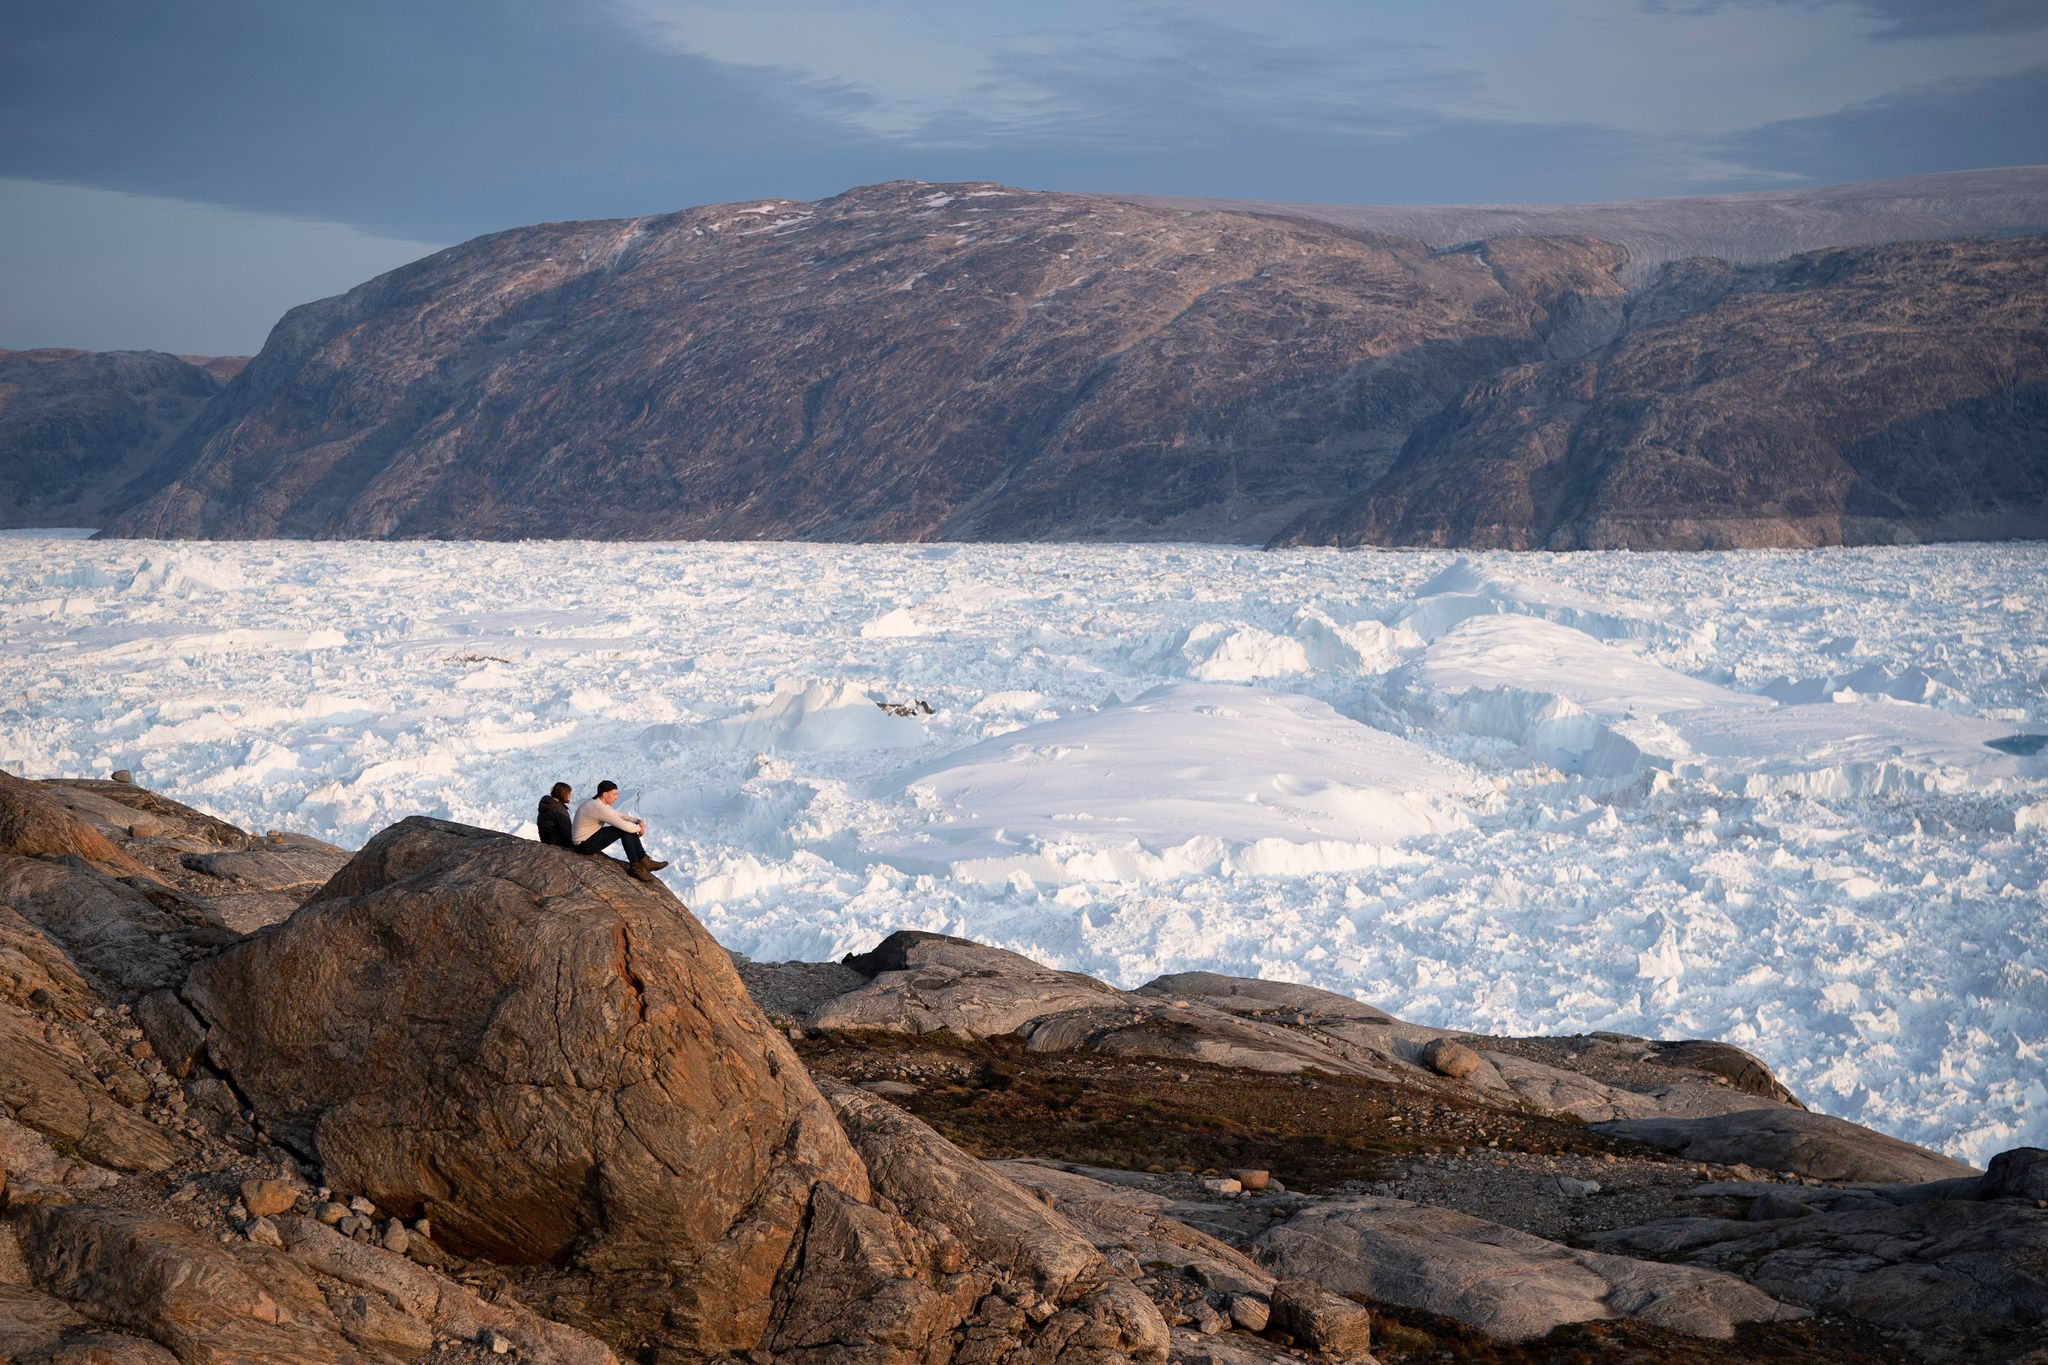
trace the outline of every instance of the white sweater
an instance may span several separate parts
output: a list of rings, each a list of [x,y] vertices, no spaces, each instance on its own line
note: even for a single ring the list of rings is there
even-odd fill
[[[579,844],[605,824],[625,831],[638,834],[642,831],[642,822],[635,818],[621,814],[612,806],[597,798],[591,798],[582,803],[576,811],[572,831],[572,839]]]

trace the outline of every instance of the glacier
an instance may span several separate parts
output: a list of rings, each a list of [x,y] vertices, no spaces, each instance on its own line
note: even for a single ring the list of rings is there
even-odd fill
[[[246,826],[295,830],[351,846],[416,812],[524,833],[548,784],[619,781],[677,891],[732,951],[809,960],[865,949],[899,926],[958,933],[1130,986],[1161,972],[1208,970],[1315,983],[1427,1024],[1504,1032],[1592,1031],[1721,1038],[1757,1052],[1811,1105],[1977,1162],[2016,1144],[2048,1145],[2048,631],[2048,545],[2009,544],[1681,554],[1484,554],[1139,546],[95,542],[47,531],[0,533],[0,767],[31,777],[134,771],[138,781]]]

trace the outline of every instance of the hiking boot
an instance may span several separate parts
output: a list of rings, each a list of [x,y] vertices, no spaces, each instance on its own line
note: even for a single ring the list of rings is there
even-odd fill
[[[664,869],[671,864],[666,860],[655,859],[650,856],[639,861],[649,872],[657,872]]]
[[[635,878],[644,882],[653,883],[658,880],[652,869],[653,865],[651,860],[643,858],[627,864],[629,871]]]

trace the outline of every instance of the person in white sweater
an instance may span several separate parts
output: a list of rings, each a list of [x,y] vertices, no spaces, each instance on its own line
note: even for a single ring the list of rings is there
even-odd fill
[[[632,875],[643,881],[655,882],[655,873],[669,865],[666,861],[649,858],[642,841],[646,828],[645,820],[616,811],[619,789],[616,783],[606,780],[599,783],[596,796],[584,802],[576,811],[571,835],[573,849],[579,853],[595,856],[615,842],[621,843]]]

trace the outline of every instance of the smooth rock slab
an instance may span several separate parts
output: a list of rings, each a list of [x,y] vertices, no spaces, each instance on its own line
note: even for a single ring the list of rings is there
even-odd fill
[[[1766,1292],[1964,1348],[1962,1360],[2003,1359],[1997,1340],[2019,1346],[2048,1340],[2048,1211],[2007,1201],[1933,1197],[1877,1209],[1854,1209],[1768,1222],[1699,1218],[1668,1220],[1602,1234],[1596,1240],[1605,1249],[1674,1257],[1738,1272]]]
[[[1069,1010],[1119,1002],[1122,992],[1085,975],[1055,971],[1014,953],[939,934],[905,930],[892,934],[872,951],[847,957],[844,964],[870,978],[866,986],[826,1002],[812,1012],[807,1023],[821,1029],[872,1029],[918,1033],[946,1030],[962,1038],[1007,1036],[1029,1022]]]
[[[1800,1110],[1759,1108],[1705,1118],[1644,1118],[1594,1124],[1597,1131],[1673,1151],[1689,1159],[1726,1165],[1742,1164],[1786,1171],[1826,1181],[1884,1183],[1916,1183],[1976,1174],[1973,1168],[1929,1150],[1842,1120]]]
[[[1566,1323],[1628,1316],[1703,1337],[1726,1338],[1742,1322],[1786,1320],[1807,1315],[1724,1273],[1575,1249],[1463,1214],[1393,1199],[1367,1198],[1313,1203],[1257,1239],[1261,1259],[1277,1274],[1308,1279],[1331,1290],[1421,1309],[1458,1319],[1503,1342],[1537,1338]]]

